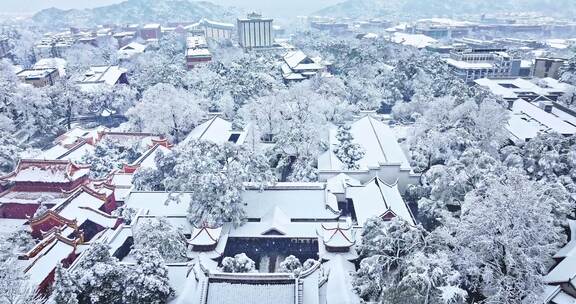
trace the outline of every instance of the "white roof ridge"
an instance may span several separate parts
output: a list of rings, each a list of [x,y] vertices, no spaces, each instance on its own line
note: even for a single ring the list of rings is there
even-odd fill
[[[372,131],[373,131],[379,146],[381,152],[384,157],[385,161],[388,162],[388,158],[380,140],[379,134],[377,133],[373,123],[372,120],[375,119],[371,116],[373,115],[368,115],[366,116],[370,124]],[[380,123],[382,123],[381,121]]]

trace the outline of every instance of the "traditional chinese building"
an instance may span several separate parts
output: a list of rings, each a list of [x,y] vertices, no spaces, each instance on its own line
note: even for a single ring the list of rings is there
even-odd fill
[[[0,183],[4,184],[5,191],[0,194],[0,217],[7,218],[17,218],[24,219],[32,216],[38,207],[43,203],[48,207],[52,207],[63,200],[67,197],[67,193],[89,182],[88,174],[90,169],[88,165],[79,165],[67,160],[40,160],[22,159],[18,164],[14,171],[5,176],[0,177]]]
[[[99,192],[86,186],[82,186],[68,197],[67,199],[37,217],[29,219],[29,221],[33,236],[40,238],[46,232],[56,228],[60,229],[62,235],[69,238],[79,237],[83,240],[89,241],[95,235],[106,228],[114,228],[121,222],[118,218],[109,214],[117,208],[113,188],[104,188]]]
[[[74,238],[70,239],[63,236],[59,232],[54,232],[48,236],[28,252],[20,255],[17,262],[22,264],[25,273],[29,278],[29,282],[32,286],[36,287],[41,294],[46,295],[50,292],[50,288],[54,280],[54,273],[58,263],[62,263],[66,267],[74,261],[80,252],[79,247],[83,247],[81,238]]]

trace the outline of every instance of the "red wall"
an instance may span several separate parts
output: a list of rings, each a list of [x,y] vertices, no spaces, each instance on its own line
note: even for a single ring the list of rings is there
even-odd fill
[[[54,264],[54,268],[49,274],[40,284],[38,287],[38,291],[41,295],[48,296],[50,295],[52,283],[54,282],[54,279],[56,264]],[[74,250],[67,258],[66,258],[61,261],[62,262],[64,267],[67,267],[72,264],[72,262],[76,259],[77,255]]]
[[[34,182],[17,182],[11,187],[11,191],[18,192],[18,191],[29,192],[53,192],[70,191],[85,183],[88,179],[87,176],[77,180],[73,182],[65,183],[56,183]]]
[[[0,218],[19,219],[26,219],[31,216],[33,216],[36,211],[41,204],[27,204],[7,203],[3,203],[0,207]]]

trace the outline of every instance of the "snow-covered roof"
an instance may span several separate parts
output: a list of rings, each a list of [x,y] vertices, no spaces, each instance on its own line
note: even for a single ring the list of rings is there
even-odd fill
[[[485,62],[469,62],[460,60],[456,60],[452,58],[447,58],[444,60],[448,63],[447,64],[458,69],[467,70],[478,70],[489,69],[493,68],[493,64]]]
[[[156,169],[156,164],[155,160],[157,155],[161,153],[162,155],[166,155],[172,152],[170,149],[162,145],[157,144],[153,146],[153,147],[149,149],[141,156],[135,161],[130,166],[138,166],[139,168]]]
[[[35,252],[32,258],[30,258],[24,262],[25,268],[25,272],[29,277],[29,281],[33,286],[37,286],[45,280],[61,261],[65,259],[75,251],[75,246],[72,241],[68,241],[61,237],[53,235],[48,237],[38,244],[30,252]],[[40,252],[35,251],[41,248]]]
[[[567,283],[572,283],[572,285],[576,285],[575,278],[576,280],[576,256],[570,256],[565,258],[553,269],[544,277],[544,282],[549,284],[554,283],[554,284]]]
[[[38,205],[43,202],[50,205],[55,204],[62,202],[66,198],[67,194],[61,191],[55,192],[29,191],[31,192],[20,191],[16,191],[8,190],[0,194],[0,204],[5,203],[32,204]],[[34,214],[29,214],[30,217]]]
[[[415,221],[410,209],[404,201],[398,189],[398,184],[390,185],[376,177],[362,186],[351,186],[346,189],[346,198],[351,199],[353,203],[358,225],[362,227],[368,218],[375,217],[384,217],[382,218],[398,217],[408,222],[409,224],[414,225]]]
[[[115,226],[117,222],[117,218],[98,210],[106,203],[106,199],[105,195],[101,195],[86,188],[81,188],[64,201],[50,209],[63,218],[70,220],[76,220],[79,226],[88,221],[92,222],[101,226],[110,228]]]
[[[363,158],[358,161],[359,169],[364,170],[372,168],[377,168],[382,165],[391,164],[398,165],[403,169],[411,170],[411,168],[408,160],[396,138],[394,133],[388,125],[368,115],[351,124],[350,132],[354,138],[353,142],[361,146],[365,153]],[[330,149],[319,156],[318,163],[318,170],[339,171],[345,170],[345,166],[333,152],[340,142],[336,139],[338,127],[332,127],[329,134]]]
[[[160,24],[154,23],[150,23],[152,24],[147,24],[143,26],[143,29],[158,29],[162,26]]]
[[[333,194],[329,193],[324,189],[308,189],[297,186],[282,188],[283,183],[278,183],[275,187],[261,191],[257,189],[253,190],[247,190],[242,193],[242,198],[245,204],[246,218],[252,218],[263,219],[272,211],[279,207],[289,219],[335,219],[339,217],[339,213],[336,209],[332,210],[334,206],[333,201],[335,198]]]
[[[210,50],[205,48],[195,48],[197,49],[188,48],[186,51],[186,56],[189,57],[210,57],[212,56]]]
[[[216,116],[211,119],[199,125],[191,131],[185,140],[185,142],[193,140],[201,140],[210,141],[214,143],[221,144],[228,142],[232,142],[240,145],[243,144],[248,134],[249,126],[245,128],[247,130],[234,130],[232,122],[226,120],[218,116]]]
[[[323,234],[323,241],[325,246],[329,247],[344,248],[348,248],[355,244],[355,238],[352,227],[350,226],[343,225],[339,223],[328,223],[322,224]]]
[[[344,194],[345,192],[345,188],[349,185],[360,186],[361,182],[356,179],[353,178],[344,173],[340,173],[340,174],[328,179],[326,183],[327,190],[335,194]]]
[[[69,161],[53,160],[42,160],[22,159],[19,162],[15,170],[11,173],[0,178],[0,180],[15,182],[33,182],[56,183],[67,183],[76,180],[85,176],[89,173],[89,166],[77,165]]]
[[[320,223],[314,222],[289,222],[279,228],[280,230],[272,228],[270,224],[266,222],[247,222],[240,226],[231,228],[228,234],[228,237],[233,238],[289,238],[293,239],[297,238],[304,239],[317,239],[321,229]]]
[[[312,58],[308,56],[300,50],[296,50],[287,52],[283,57],[284,62],[281,66],[282,73],[285,80],[300,80],[305,79],[316,74],[325,68],[321,58]]]
[[[460,27],[462,27],[473,26],[477,24],[472,22],[455,20],[447,18],[430,18],[428,19],[421,19],[416,22],[419,24],[427,24],[439,26]]]
[[[199,228],[195,227],[192,232],[191,239],[187,242],[191,245],[196,246],[206,246],[215,245],[218,241],[220,237],[222,231],[222,227],[213,228],[207,227],[203,227]]]
[[[233,30],[235,26],[234,24],[227,23],[214,21],[204,18],[200,20],[198,24],[210,27],[226,30]]]
[[[292,275],[286,274],[257,274],[224,274],[212,275],[208,280],[206,299],[206,304],[236,304],[241,299],[250,303],[267,304],[294,304],[298,303],[298,292],[296,279]]]
[[[415,47],[421,49],[433,44],[437,43],[437,40],[428,36],[420,34],[412,34],[396,32],[391,35],[391,41],[396,43]]]
[[[36,69],[56,68],[58,71],[60,76],[62,77],[66,75],[66,69],[67,63],[65,59],[59,58],[43,58],[39,60],[34,64],[33,68]]]
[[[125,201],[125,206],[130,208],[147,210],[149,215],[160,216],[182,215],[186,216],[190,201],[190,197],[187,193],[181,194],[173,194],[172,199],[169,199],[171,195],[167,192],[142,192],[132,191]]]
[[[131,42],[118,50],[118,55],[119,59],[130,59],[140,54],[145,52],[147,45],[142,44],[135,42]]]
[[[81,162],[84,156],[94,152],[95,147],[84,140],[83,140],[69,147],[58,144],[49,149],[42,152],[38,157],[39,158],[47,160],[69,160],[73,162]]]
[[[261,220],[261,222],[265,224],[265,230],[260,233],[265,234],[272,232],[276,232],[282,234],[286,234],[286,226],[290,223],[290,219],[282,210],[279,206],[275,206],[275,207],[266,214],[265,214]]]
[[[524,141],[533,138],[542,133],[553,132],[566,135],[576,134],[576,126],[573,125],[565,121],[553,113],[547,112],[535,104],[526,101],[522,99],[518,99],[514,101],[507,127],[508,131],[513,135],[514,139]]]
[[[130,51],[137,52],[141,53],[144,52],[147,46],[143,44],[136,42],[132,42],[120,48],[119,50],[124,51]]]
[[[551,78],[547,78],[539,79],[537,83],[522,78],[502,79],[493,79],[483,78],[475,80],[475,83],[490,90],[493,93],[507,99],[515,99],[521,97],[521,95],[531,94],[537,96],[555,96],[564,94],[573,86],[563,83]]]
[[[273,186],[267,188],[261,191],[260,189],[248,189],[242,192],[241,196],[245,205],[244,208],[247,218],[261,219],[278,207],[289,219],[320,219],[331,220],[339,218],[336,199],[333,194],[329,193],[324,188],[311,187],[307,188],[300,185],[294,185],[278,183]],[[135,191],[130,193],[125,202],[125,206],[137,209],[144,209],[148,211],[147,215],[162,216],[167,216],[174,215],[178,216],[187,214],[190,201],[190,193],[172,194],[173,199],[169,199],[170,195],[168,192],[141,192]]]
[[[352,286],[352,279],[351,274],[355,272],[355,267],[353,263],[344,259],[341,255],[334,258],[324,264],[328,272],[328,277],[326,291],[326,302],[332,304],[345,304],[360,303],[359,297],[354,292]]]
[[[77,80],[76,83],[82,91],[87,92],[91,92],[97,90],[100,86],[105,85],[112,86],[118,83],[120,79],[126,72],[126,70],[118,66],[93,66],[85,73],[83,77]]]
[[[563,290],[562,290],[561,286],[555,286],[547,285],[544,287],[543,298],[543,303],[548,304],[548,303],[561,304],[572,304],[576,303],[576,298]]]

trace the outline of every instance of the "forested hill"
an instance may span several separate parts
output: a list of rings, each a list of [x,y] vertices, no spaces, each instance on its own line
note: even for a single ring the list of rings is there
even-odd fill
[[[421,17],[446,16],[475,13],[530,12],[540,12],[545,14],[554,15],[573,16],[576,12],[576,1],[572,0],[348,0],[341,3],[328,7],[315,13],[319,15],[338,17],[375,17],[398,16],[416,16]]]
[[[239,13],[237,9],[217,5],[210,2],[203,1],[175,0],[130,0],[117,4],[89,9],[81,9],[63,10],[55,8],[46,9],[39,12],[33,16],[33,20],[41,25],[50,28],[73,26],[91,26],[108,23],[121,24],[155,22],[160,23],[167,22],[190,21],[196,21],[203,17],[217,20],[230,21],[234,19]]]

